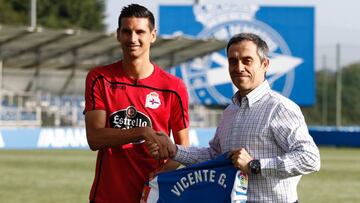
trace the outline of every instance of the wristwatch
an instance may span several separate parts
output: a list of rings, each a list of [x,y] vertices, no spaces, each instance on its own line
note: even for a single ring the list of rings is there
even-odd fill
[[[259,174],[261,171],[261,165],[259,160],[258,159],[254,159],[249,162],[249,167],[252,174]]]

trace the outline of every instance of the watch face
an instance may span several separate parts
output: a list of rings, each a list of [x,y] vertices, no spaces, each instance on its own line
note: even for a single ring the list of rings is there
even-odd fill
[[[258,160],[252,160],[249,164],[250,170],[251,168],[251,173],[255,174],[259,174],[260,172],[261,167],[260,166],[260,161]]]

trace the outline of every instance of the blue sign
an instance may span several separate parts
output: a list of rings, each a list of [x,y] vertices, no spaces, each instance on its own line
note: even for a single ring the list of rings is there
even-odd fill
[[[183,35],[201,39],[212,38],[228,41],[233,35],[243,32],[251,32],[257,34],[267,42],[270,50],[270,65],[267,78],[272,88],[302,106],[309,106],[315,104],[314,51],[314,7],[277,7],[261,6],[254,4],[228,4],[223,2],[219,4],[199,4],[182,6],[160,5],[159,13],[160,17],[159,29],[161,35]],[[228,66],[224,48],[224,50],[212,53],[202,58],[198,58],[171,69],[170,72],[182,78],[187,85],[191,103],[210,105],[228,105],[231,101],[231,97],[237,90],[232,84],[228,71]]]
[[[86,133],[85,128],[13,128],[9,129],[0,129],[0,149],[60,149],[64,148],[71,149],[89,149],[86,137]]]
[[[0,131],[0,150],[3,149],[84,149],[88,150],[89,148],[86,136],[86,132],[85,128],[9,128],[9,129],[3,127]],[[197,129],[190,129],[189,134],[189,138],[190,146],[204,147],[208,146],[208,142],[213,136],[216,128],[199,128]]]
[[[85,128],[13,128],[9,129],[0,129],[0,150],[5,149],[82,149],[89,150],[89,148],[86,137],[86,132]],[[331,127],[310,127],[309,131],[314,140],[317,145],[326,145],[352,147],[360,147],[360,127],[345,127],[338,129]],[[192,128],[189,132],[189,140],[190,146],[199,147],[208,147],[208,144],[215,134],[216,128]]]

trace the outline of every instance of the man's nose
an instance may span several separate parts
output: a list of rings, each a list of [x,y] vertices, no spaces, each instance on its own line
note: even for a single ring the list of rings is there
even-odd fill
[[[244,72],[245,70],[245,65],[240,61],[239,60],[238,66],[239,67],[237,67],[239,72]]]
[[[134,32],[132,32],[130,36],[131,43],[132,42],[136,42],[138,38],[137,34]]]

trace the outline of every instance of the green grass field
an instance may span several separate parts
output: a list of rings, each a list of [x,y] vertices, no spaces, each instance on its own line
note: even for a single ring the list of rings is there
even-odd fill
[[[70,203],[88,202],[88,194],[93,179],[96,153],[94,152],[82,150],[25,150],[21,151],[7,150],[0,150],[0,202],[19,203],[46,203],[63,202]],[[321,148],[321,153],[322,167],[320,172],[303,176],[298,188],[300,203],[342,202],[351,203],[360,202],[360,149],[336,148]]]

